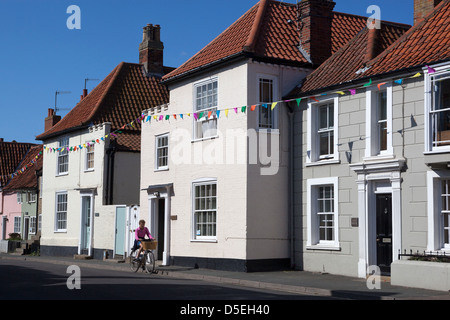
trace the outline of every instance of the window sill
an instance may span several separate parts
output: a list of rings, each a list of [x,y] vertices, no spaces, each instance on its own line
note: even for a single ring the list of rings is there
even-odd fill
[[[95,169],[88,169],[83,171],[86,173],[91,172],[93,172],[95,171]]]
[[[328,160],[324,160],[313,162],[309,162],[305,163],[305,166],[308,167],[318,166],[325,165],[335,164],[339,164],[342,162],[338,159],[330,159]]]
[[[214,136],[202,138],[194,139],[191,140],[191,143],[200,142],[209,140],[213,140],[219,138],[219,136],[217,135]]]
[[[169,168],[167,167],[163,167],[165,168],[158,168],[153,171],[155,172],[160,172],[169,171]]]
[[[259,133],[270,134],[280,134],[280,130],[278,129],[259,128],[258,128],[255,130]]]
[[[67,173],[62,173],[56,174],[56,177],[60,177],[67,176],[69,175],[68,171]]]
[[[217,239],[191,239],[191,242],[202,243],[202,242],[205,243],[216,243],[218,242]]]
[[[439,149],[430,151],[426,151],[422,154],[427,155],[432,155],[446,153],[450,153],[450,148],[444,148],[446,149],[442,148],[444,149]]]
[[[376,161],[391,160],[392,160],[396,157],[392,154],[382,154],[378,155],[365,157],[363,157],[363,161],[369,161],[371,162]]]
[[[318,244],[314,245],[306,246],[306,250],[318,250],[335,251],[341,251],[341,248],[338,244],[337,246],[331,245],[321,244]]]

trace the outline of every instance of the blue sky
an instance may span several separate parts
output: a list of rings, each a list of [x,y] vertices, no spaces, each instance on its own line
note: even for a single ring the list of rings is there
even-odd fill
[[[165,46],[164,61],[166,66],[177,67],[201,49],[255,4],[258,0],[173,0],[169,1],[143,0],[0,0],[0,137],[6,141],[35,142],[35,137],[44,131],[44,119],[47,114],[47,109],[55,107],[55,91],[68,91],[72,93],[58,95],[58,107],[69,109],[74,107],[79,100],[82,93],[85,78],[101,80],[88,82],[87,89],[91,90],[121,62],[138,62],[138,46],[142,39],[142,27],[149,23],[162,25],[162,40]],[[358,1],[336,0],[335,11],[350,13],[368,17],[367,8],[371,5],[378,5],[381,9],[381,19],[409,24],[413,24],[413,0],[388,1],[384,0],[362,0]],[[78,5],[81,10],[81,30],[69,30],[65,24],[70,15],[66,12],[69,5]],[[59,114],[64,116],[69,110],[61,110]],[[295,0],[283,1],[295,3]]]

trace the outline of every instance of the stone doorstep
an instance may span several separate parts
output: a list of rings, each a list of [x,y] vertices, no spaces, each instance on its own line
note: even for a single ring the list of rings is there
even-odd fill
[[[91,256],[84,254],[79,254],[81,255],[76,254],[75,256],[74,254],[74,259],[77,260],[91,260],[92,258]]]

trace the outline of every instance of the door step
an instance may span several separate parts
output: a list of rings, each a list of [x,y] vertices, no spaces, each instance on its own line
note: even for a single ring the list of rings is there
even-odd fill
[[[88,255],[84,254],[79,254],[81,255],[76,254],[75,256],[74,254],[74,259],[79,260],[88,260],[92,259],[92,257]]]

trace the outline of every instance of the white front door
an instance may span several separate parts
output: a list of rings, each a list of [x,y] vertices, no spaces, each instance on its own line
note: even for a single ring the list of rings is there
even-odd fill
[[[92,195],[81,195],[81,225],[80,248],[80,254],[86,254],[90,256],[92,255],[91,243],[92,233],[91,235],[92,227],[92,203],[93,205]]]

